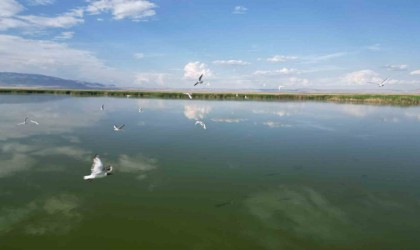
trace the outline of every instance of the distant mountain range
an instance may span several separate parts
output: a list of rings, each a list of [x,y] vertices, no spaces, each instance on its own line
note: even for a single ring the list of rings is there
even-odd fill
[[[14,73],[12,72],[0,72],[0,87],[4,87],[41,88],[48,88],[71,89],[116,89],[115,85],[109,85],[98,83],[93,83],[89,82],[64,79],[56,77],[49,76],[37,74]]]

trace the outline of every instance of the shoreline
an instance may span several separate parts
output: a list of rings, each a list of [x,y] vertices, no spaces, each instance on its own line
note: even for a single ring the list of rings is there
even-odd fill
[[[194,99],[205,100],[239,100],[250,101],[254,100],[269,101],[315,101],[343,103],[378,104],[411,106],[409,105],[420,105],[420,94],[390,94],[386,93],[382,94],[354,93],[293,93],[281,92],[277,93],[267,92],[246,92],[242,90],[237,92],[228,91],[224,92],[194,91],[193,93]],[[134,98],[151,98],[174,99],[189,99],[184,93],[184,91],[168,90],[157,91],[155,90],[89,90],[67,89],[16,88],[0,88],[0,94],[54,94],[78,96],[109,96],[116,97],[129,95]]]

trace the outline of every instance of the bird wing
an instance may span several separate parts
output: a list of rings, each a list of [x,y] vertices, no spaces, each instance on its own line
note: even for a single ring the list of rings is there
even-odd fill
[[[20,122],[22,123],[18,123],[17,125],[25,125],[25,122]]]
[[[95,158],[93,160],[92,164],[91,173],[94,174],[102,173],[104,170],[103,164],[99,157],[100,156],[95,156]]]
[[[125,124],[124,124],[119,127],[117,128],[119,129],[123,129],[121,128],[125,127]]]
[[[199,78],[199,82],[200,81],[202,80],[203,74],[201,74]]]
[[[116,125],[113,126],[116,131],[118,128],[117,129]]]
[[[195,86],[199,84],[199,82],[197,82],[193,85]]]
[[[389,75],[388,77],[384,79],[381,83],[382,84],[386,82],[390,77]]]
[[[35,124],[38,125],[40,124],[36,121],[32,120],[30,120],[30,122]]]
[[[372,82],[368,82],[366,83],[374,84],[378,85],[379,83]]]

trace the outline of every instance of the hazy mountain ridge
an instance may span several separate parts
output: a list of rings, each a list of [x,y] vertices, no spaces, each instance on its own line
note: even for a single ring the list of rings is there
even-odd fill
[[[81,81],[65,79],[57,77],[50,76],[38,74],[15,73],[13,72],[0,72],[0,87],[28,87],[49,88],[72,89],[113,89],[116,87],[113,85],[109,85],[100,83],[96,83]]]

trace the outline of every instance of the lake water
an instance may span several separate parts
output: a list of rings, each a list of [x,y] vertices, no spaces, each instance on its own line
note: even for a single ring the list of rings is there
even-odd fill
[[[420,107],[379,106],[309,102],[204,101],[38,95],[0,95],[0,249],[169,249],[420,249]],[[96,152],[105,164],[114,165],[114,175],[88,183],[82,178],[90,173],[91,159]],[[17,126],[26,116],[41,124]],[[113,132],[113,124],[126,124],[123,132]],[[206,123],[207,131],[194,124],[196,119]],[[103,103],[106,110],[99,110]]]

